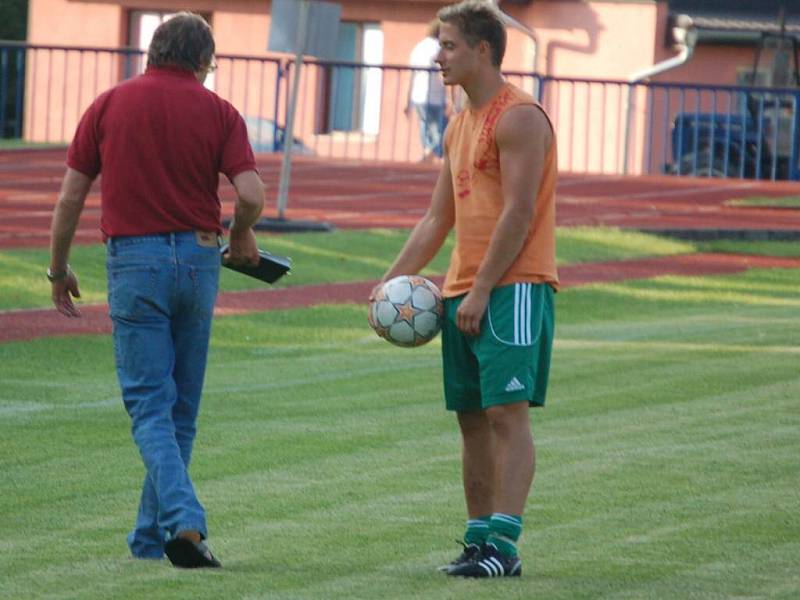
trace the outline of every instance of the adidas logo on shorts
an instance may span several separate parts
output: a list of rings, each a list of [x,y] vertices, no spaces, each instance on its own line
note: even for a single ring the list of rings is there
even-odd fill
[[[516,377],[513,377],[508,383],[505,388],[505,392],[513,392],[523,390],[526,388]]]

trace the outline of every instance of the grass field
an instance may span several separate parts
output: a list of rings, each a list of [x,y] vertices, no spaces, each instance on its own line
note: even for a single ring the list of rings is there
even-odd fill
[[[800,208],[800,196],[778,197],[755,197],[732,200],[726,203],[732,206],[759,207],[782,208]]]
[[[220,318],[215,321],[205,398],[192,474],[209,516],[210,542],[226,567],[218,572],[180,572],[162,563],[128,559],[124,536],[133,521],[142,469],[119,398],[107,335],[0,343],[0,598],[301,598],[558,598],[787,598],[800,596],[800,369],[800,270],[755,270],[736,276],[663,278],[567,289],[557,296],[557,334],[548,406],[532,415],[540,468],[527,508],[522,546],[524,577],[511,581],[452,581],[434,569],[455,555],[464,520],[457,429],[442,407],[438,341],[412,351],[391,347],[368,331],[363,305],[330,306]],[[270,250],[318,261],[319,275],[297,272],[292,284],[327,281],[331,264],[352,279],[376,278],[406,234],[387,232],[348,233],[345,241],[326,236],[274,238]],[[562,231],[558,240],[565,262],[693,251],[692,247],[614,231]],[[0,283],[21,265],[43,265],[33,250],[0,253]],[[39,289],[20,280],[17,306],[40,305]],[[85,291],[103,281],[75,251]]]
[[[332,234],[311,233],[279,236],[260,236],[259,245],[276,254],[288,255],[293,259],[295,267],[291,276],[281,280],[275,287],[282,287],[335,282],[346,282],[376,279],[388,268],[407,237],[409,232],[400,230],[376,229],[365,231],[339,230]],[[572,228],[560,230],[558,236],[560,264],[679,254],[693,252],[696,247],[688,243],[664,239],[649,235],[623,232],[613,229]],[[0,250],[0,309],[50,307],[50,286],[42,274],[49,263],[48,249]],[[106,301],[105,248],[100,245],[85,245],[72,248],[70,261],[79,276],[83,302],[98,303]],[[263,283],[223,269],[220,284],[221,291],[237,291],[263,288]],[[424,274],[443,273],[446,268],[452,248],[452,237],[447,242]]]

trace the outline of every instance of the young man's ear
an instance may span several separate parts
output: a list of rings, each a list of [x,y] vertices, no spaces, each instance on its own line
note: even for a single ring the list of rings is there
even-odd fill
[[[491,61],[492,55],[491,57],[492,51],[491,46],[487,40],[481,40],[478,45],[478,49],[480,54],[487,57]]]

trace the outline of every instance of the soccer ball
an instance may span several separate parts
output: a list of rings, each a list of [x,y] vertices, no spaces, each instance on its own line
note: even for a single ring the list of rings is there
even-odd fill
[[[369,322],[378,335],[396,345],[404,347],[414,347],[427,343],[440,332],[443,315],[443,304],[440,291],[435,284],[422,276],[399,276],[385,282],[377,292],[369,307]]]

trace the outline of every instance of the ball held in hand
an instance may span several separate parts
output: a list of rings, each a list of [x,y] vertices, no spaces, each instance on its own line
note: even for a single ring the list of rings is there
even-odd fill
[[[424,277],[403,275],[388,280],[379,288],[369,306],[369,322],[378,335],[398,346],[413,347],[427,343],[437,335],[441,328],[443,316],[443,303],[440,291],[436,285]]]

